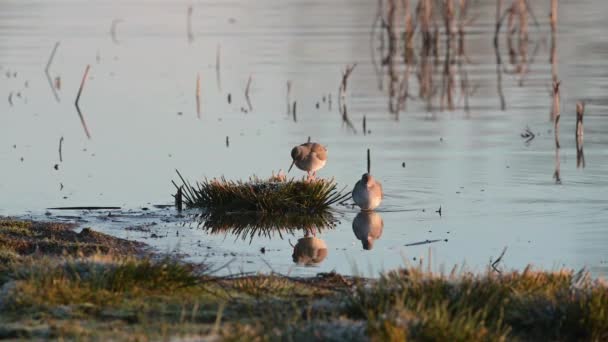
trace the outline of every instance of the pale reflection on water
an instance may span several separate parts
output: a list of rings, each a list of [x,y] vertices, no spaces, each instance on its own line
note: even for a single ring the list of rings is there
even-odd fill
[[[312,267],[296,266],[292,258],[301,230],[282,238],[262,236],[246,241],[199,229],[195,217],[175,218],[171,210],[124,211],[109,219],[106,213],[78,213],[86,223],[122,237],[142,239],[163,251],[177,248],[194,260],[221,263],[234,257],[230,271],[263,269],[302,275],[327,271],[371,273],[400,266],[432,250],[434,266],[463,263],[480,270],[507,245],[504,266],[518,268],[530,263],[544,267],[588,267],[596,274],[608,274],[608,201],[604,193],[608,185],[608,127],[606,109],[608,37],[604,23],[608,7],[602,0],[560,3],[560,21],[556,43],[551,42],[544,4],[534,4],[540,27],[530,26],[525,65],[517,48],[514,59],[505,36],[500,36],[500,65],[493,45],[495,2],[482,2],[469,13],[477,19],[466,27],[462,50],[455,39],[454,53],[446,59],[444,39],[440,41],[438,54],[423,59],[416,44],[411,66],[397,53],[378,71],[378,56],[372,61],[370,33],[376,9],[376,1],[250,1],[194,3],[189,17],[189,3],[168,1],[90,1],[85,3],[7,0],[0,3],[0,96],[0,166],[0,215],[43,214],[48,206],[112,205],[135,209],[169,201],[176,167],[189,178],[224,175],[228,178],[246,178],[253,174],[264,176],[289,166],[289,150],[309,137],[329,147],[328,165],[318,173],[350,188],[365,170],[365,149],[374,152],[374,174],[382,183],[387,196],[378,211],[384,228],[355,229],[357,211],[340,208],[340,224],[313,237],[326,243],[327,255]],[[561,81],[561,110],[559,150],[553,134],[551,86],[555,73]],[[348,123],[338,107],[338,88],[345,66],[358,63],[349,79],[346,97]],[[87,140],[74,104],[85,66],[92,65],[79,102],[92,138]],[[576,101],[585,100],[584,141],[576,138]],[[297,116],[286,114],[287,81],[291,82],[289,103],[297,102]],[[521,135],[527,127],[536,136],[527,145]],[[148,231],[124,230],[126,226],[150,224]],[[44,71],[56,42],[60,42],[50,67]],[[440,243],[404,246],[428,240]],[[62,136],[62,159],[57,153]],[[367,134],[361,134],[364,116]]]

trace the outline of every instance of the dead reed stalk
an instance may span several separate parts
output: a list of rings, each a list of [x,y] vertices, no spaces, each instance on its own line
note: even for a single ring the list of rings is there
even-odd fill
[[[59,148],[58,146],[59,158],[60,162],[64,161],[63,160],[62,155],[62,146],[64,139],[64,137],[62,136],[59,141]]]
[[[58,42],[56,42],[47,62],[45,69],[45,74],[48,82],[53,94],[56,101],[60,103],[60,99],[57,92],[55,87],[54,87],[52,78],[49,71],[52,63],[54,59],[55,55],[60,44],[59,40]]]
[[[187,34],[188,42],[191,43],[194,41],[194,36],[192,30],[192,21],[193,7],[191,6],[189,6],[187,12]]]
[[[357,64],[358,63],[353,63],[355,64],[347,65],[345,69],[342,74],[342,77],[339,89],[339,95],[340,93],[339,102],[339,106],[342,107],[345,102],[346,93],[348,81],[349,76],[351,75]]]
[[[197,116],[199,120],[201,118],[201,114],[200,105],[201,104],[200,97],[201,92],[200,81],[200,75],[201,74],[197,73],[196,88],[196,94],[195,92],[196,100],[196,106]]]
[[[584,142],[584,133],[583,120],[585,103],[581,101],[577,102],[576,109],[577,114],[576,133],[576,138],[577,160],[577,168],[585,168],[585,161],[583,148]]]
[[[287,113],[288,117],[290,115],[291,103],[291,99],[290,101],[291,93],[292,83],[289,79],[286,84],[286,95]]]
[[[553,83],[552,94],[553,102],[552,100],[551,118],[553,121],[557,121],[560,114],[560,81],[554,81]]]
[[[404,32],[404,40],[405,42],[404,47],[405,51],[404,56],[404,60],[406,64],[410,64],[414,63],[414,45],[413,40],[415,33],[415,29],[411,13],[410,0],[403,0],[403,7],[405,19],[404,21],[405,25]]]
[[[364,114],[362,124],[363,133],[365,136],[367,132],[366,123],[366,117]]]
[[[577,122],[576,125],[576,136],[581,138],[584,134],[583,120],[585,107],[585,103],[581,101],[578,101],[576,105]]]
[[[558,13],[558,1],[556,0],[551,0],[551,5],[550,20],[552,33],[554,33],[557,31]]]
[[[216,71],[216,78],[218,90],[221,92],[221,76],[220,72],[221,54],[221,45],[219,44],[217,45],[216,54],[216,63],[215,67]]]
[[[119,44],[119,40],[117,38],[116,29],[118,24],[124,21],[121,19],[114,19],[111,24],[110,34],[112,39],[113,43],[118,45]]]
[[[75,106],[79,115],[83,128],[88,139],[91,139],[91,136],[85,121],[84,117],[80,109],[79,104],[80,97],[82,93],[90,68],[90,65],[87,65],[79,88],[75,102]]]
[[[248,80],[245,91],[245,96],[249,111],[252,111],[253,109],[250,99],[249,92],[250,94],[250,89],[252,81],[252,76],[250,75],[248,79]]]

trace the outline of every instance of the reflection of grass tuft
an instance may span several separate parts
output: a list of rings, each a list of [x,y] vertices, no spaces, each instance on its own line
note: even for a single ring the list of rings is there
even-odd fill
[[[202,208],[211,210],[265,212],[282,213],[317,213],[323,210],[327,210],[333,204],[340,201],[348,196],[337,189],[337,183],[333,180],[318,179],[314,181],[294,180],[287,180],[275,176],[265,180],[257,177],[252,177],[247,181],[231,181],[224,178],[210,180],[206,179],[193,185],[187,181],[177,172],[183,183],[183,199],[187,207],[194,208]]]
[[[227,232],[243,239],[252,239],[256,237],[272,237],[274,233],[278,234],[281,239],[284,233],[293,234],[302,230],[312,233],[318,232],[319,233],[324,229],[334,227],[336,220],[330,210],[325,210],[313,215],[306,215],[289,213],[281,215],[274,215],[266,213],[251,212],[241,213],[229,213],[213,211],[208,211],[200,215],[200,224],[199,226],[213,234],[225,233]]]

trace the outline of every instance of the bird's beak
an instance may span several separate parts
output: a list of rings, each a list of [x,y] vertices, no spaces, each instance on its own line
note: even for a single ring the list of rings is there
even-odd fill
[[[295,163],[295,160],[293,160],[290,167],[289,166],[288,173],[289,173]]]

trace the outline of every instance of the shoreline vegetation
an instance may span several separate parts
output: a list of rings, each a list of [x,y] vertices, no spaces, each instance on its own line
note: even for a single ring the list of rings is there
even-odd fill
[[[350,341],[385,340],[459,340],[482,341],[522,340],[583,340],[598,341],[608,339],[608,285],[604,280],[591,278],[588,273],[563,270],[552,272],[532,270],[494,272],[489,265],[486,273],[475,274],[456,268],[446,274],[427,271],[423,266],[408,267],[382,274],[376,279],[343,276],[335,273],[321,273],[311,278],[290,277],[278,274],[236,274],[232,276],[215,276],[213,268],[151,253],[144,244],[111,237],[87,227],[77,234],[71,225],[0,218],[0,338],[29,339],[170,340],[346,340]]]

